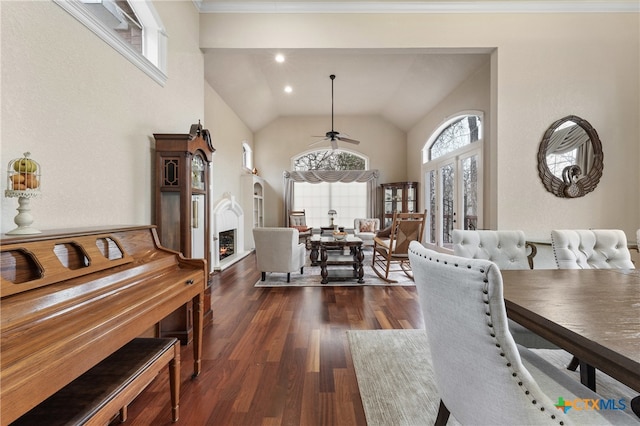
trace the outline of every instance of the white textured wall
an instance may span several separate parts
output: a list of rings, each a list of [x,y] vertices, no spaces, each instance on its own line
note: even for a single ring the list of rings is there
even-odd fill
[[[242,142],[245,141],[253,147],[253,134],[212,88],[209,84],[205,82],[205,116],[207,127],[211,132],[213,144],[216,149],[212,164],[212,202],[214,206],[222,199],[225,193],[231,193],[241,204],[241,183],[239,176],[247,172],[242,168]],[[247,206],[242,206],[246,211]]]
[[[168,32],[168,83],[163,87],[155,82],[52,1],[2,1],[1,25],[2,99],[1,134],[2,174],[6,173],[7,162],[29,150],[42,167],[42,198],[32,201],[32,213],[35,219],[34,226],[41,229],[50,229],[85,226],[153,223],[153,189],[152,170],[154,158],[153,133],[187,133],[192,123],[204,118],[203,58],[198,46],[198,14],[192,2],[161,1],[154,4]],[[2,197],[2,233],[13,229],[18,200]],[[3,179],[2,191],[7,187]]]
[[[622,228],[630,238],[640,226],[640,170],[639,83],[640,21],[637,15],[602,15],[581,14],[543,17],[527,21],[524,16],[514,17],[511,28],[529,28],[517,37],[502,41],[497,56],[498,91],[497,106],[497,185],[498,225],[504,229],[518,227],[534,237],[549,239],[552,228]],[[577,199],[558,198],[545,190],[538,176],[536,158],[540,141],[551,122],[571,114],[579,116],[589,121],[601,137],[604,154],[604,169],[602,179],[594,192]]]
[[[637,13],[481,14],[416,14],[282,14],[278,15],[258,14],[206,14],[201,16],[201,47],[303,48],[430,48],[495,49],[491,59],[490,116],[486,117],[491,124],[490,144],[492,148],[490,209],[491,225],[501,229],[520,228],[533,237],[545,238],[553,227],[620,227],[631,237],[640,226],[640,108],[639,85],[640,20]],[[594,126],[602,138],[604,153],[604,175],[596,191],[580,199],[560,199],[545,191],[537,174],[536,157],[539,142],[546,128],[554,121],[569,114],[581,116]],[[414,175],[420,156],[414,140],[427,140],[430,130],[425,128],[423,136],[412,130],[406,168]],[[271,168],[271,157],[277,157],[273,141],[273,155],[257,160],[263,169]],[[273,164],[274,170],[281,170],[281,161]],[[382,143],[377,149],[386,149]]]

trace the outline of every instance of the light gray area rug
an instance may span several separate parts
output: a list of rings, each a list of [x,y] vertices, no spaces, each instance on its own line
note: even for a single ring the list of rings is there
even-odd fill
[[[325,284],[321,284],[322,278],[320,274],[321,270],[320,266],[310,266],[309,252],[307,252],[307,263],[304,268],[304,273],[301,275],[299,271],[291,272],[290,283],[286,283],[287,273],[267,273],[265,281],[258,280],[255,284],[256,287],[303,287],[316,286],[320,287],[325,286],[415,286],[414,281],[401,271],[397,272],[391,272],[389,276],[393,280],[399,281],[396,283],[389,283],[379,278],[371,267],[372,255],[371,251],[367,249],[363,263],[364,275],[364,284],[359,284],[356,279],[345,281],[336,281]],[[349,269],[348,265],[339,267]],[[396,265],[392,265],[392,269],[399,267]]]
[[[437,415],[439,398],[434,379],[427,337],[424,330],[360,330],[347,332],[356,375],[368,425],[372,426],[401,425],[412,426],[433,424]],[[597,372],[597,392],[604,398],[619,399],[624,398],[627,403],[627,411],[633,415],[628,402],[638,393],[623,385],[601,372]],[[559,368],[565,368],[573,356],[562,350],[542,349],[534,351]],[[451,415],[447,425],[460,425]],[[573,376],[579,381],[579,372],[568,372]]]
[[[348,339],[368,426],[406,426],[433,425],[438,412],[439,398],[431,365],[431,357],[425,330],[368,330],[364,331],[348,331]],[[447,426],[460,425],[452,415]]]

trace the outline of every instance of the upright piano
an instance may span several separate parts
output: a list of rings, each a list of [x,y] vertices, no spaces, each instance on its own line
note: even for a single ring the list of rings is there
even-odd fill
[[[204,289],[207,281],[207,264],[203,259],[186,259],[179,253],[160,246],[155,226],[130,226],[132,227],[78,229],[4,238],[0,242],[1,267],[0,332],[0,424],[9,424],[133,339],[152,330],[159,321],[187,302],[193,301],[193,325],[194,377],[200,373]]]

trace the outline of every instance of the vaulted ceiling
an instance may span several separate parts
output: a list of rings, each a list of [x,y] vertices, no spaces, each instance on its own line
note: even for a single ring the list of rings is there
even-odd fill
[[[452,53],[415,50],[354,50],[348,49],[332,50],[302,49],[282,51],[268,50],[256,51],[216,49],[205,51],[205,78],[214,89],[252,130],[258,130],[279,116],[331,115],[331,74],[335,75],[334,86],[334,115],[369,115],[380,116],[406,131],[410,128],[449,93],[489,59],[487,54]],[[285,61],[281,63],[275,61],[276,53],[284,53]],[[291,93],[285,93],[285,86],[291,86]]]
[[[410,129],[448,94],[489,60],[489,51],[471,51],[412,49],[256,49],[205,49],[205,79],[251,130],[257,131],[279,116],[331,115],[331,74],[337,75],[334,84],[334,115],[378,115],[405,131]],[[513,12],[590,10],[594,7],[604,8],[627,4],[629,0],[617,2],[598,2],[579,0],[571,0],[560,2],[549,0],[527,1],[500,0],[486,1],[417,1],[405,2],[397,0],[377,1],[347,1],[341,2],[320,0],[304,1],[249,1],[193,0],[202,13],[294,13],[408,12],[468,12],[509,11]],[[283,63],[276,62],[275,57],[279,53],[286,57]],[[291,93],[284,93],[285,86],[291,86]]]

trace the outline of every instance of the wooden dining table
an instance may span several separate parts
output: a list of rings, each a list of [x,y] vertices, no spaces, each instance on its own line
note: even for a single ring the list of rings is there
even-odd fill
[[[502,270],[503,292],[508,317],[569,352],[580,360],[581,382],[595,390],[595,370],[600,370],[640,393],[640,270],[597,269],[583,270],[535,270]]]

